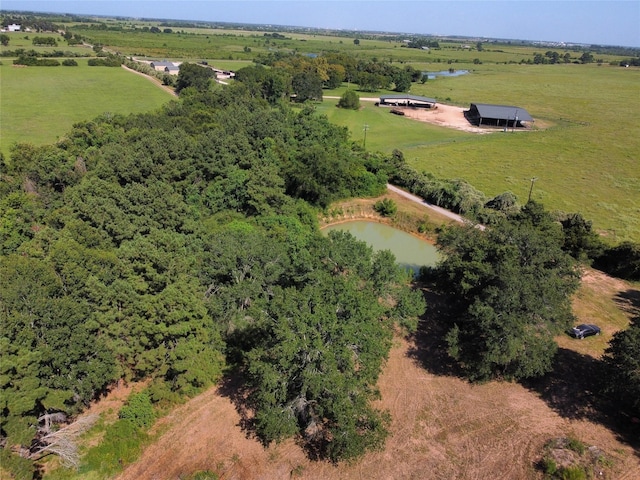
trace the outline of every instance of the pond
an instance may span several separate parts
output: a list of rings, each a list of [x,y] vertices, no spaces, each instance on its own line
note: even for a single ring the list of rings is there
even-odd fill
[[[341,230],[350,232],[354,237],[369,244],[375,251],[388,249],[394,254],[399,265],[404,268],[410,268],[417,275],[421,266],[434,266],[440,257],[436,247],[421,239],[387,225],[369,221],[358,220],[333,225],[323,228],[322,232],[326,235],[330,230]]]
[[[467,74],[470,72],[467,70],[455,70],[452,72],[448,70],[443,71],[433,72],[422,72],[424,76],[426,74],[428,79],[434,79],[439,76],[442,77],[455,77]]]

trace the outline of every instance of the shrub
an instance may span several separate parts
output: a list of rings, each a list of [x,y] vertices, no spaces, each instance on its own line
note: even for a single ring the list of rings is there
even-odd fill
[[[397,211],[397,206],[395,202],[391,199],[386,198],[377,202],[376,202],[374,206],[374,210],[381,215],[385,217],[390,217],[394,215]]]
[[[584,443],[574,438],[569,438],[567,439],[566,448],[567,448],[581,455],[585,452],[585,448],[586,448]]]
[[[562,480],[586,480],[586,473],[582,467],[574,466],[576,467],[569,467],[561,468],[558,472],[558,477]]]
[[[218,480],[219,476],[215,473],[209,470],[205,470],[207,471],[202,471],[196,472],[190,475],[183,480]]]
[[[39,59],[35,57],[31,56],[21,56],[12,62],[17,65],[36,66],[59,66],[60,62],[56,60],[52,59]]]
[[[352,90],[347,90],[341,97],[337,105],[340,108],[358,110],[360,107],[360,100],[358,95]]]
[[[104,438],[100,444],[90,449],[85,456],[82,464],[79,470],[80,475],[85,475],[89,472],[99,472],[104,474],[101,478],[108,476],[112,476],[116,473],[122,470],[122,467],[136,460],[139,456],[142,450],[144,443],[148,440],[148,436],[133,424],[126,420],[121,419],[112,424],[107,427]]]
[[[62,61],[62,65],[65,66],[78,66],[78,64],[75,60],[71,59],[66,59]]]
[[[545,474],[549,475],[553,475],[557,472],[558,468],[557,469],[557,464],[553,459],[546,457],[541,461],[541,467]]]
[[[119,411],[119,418],[124,419],[129,421],[138,428],[144,428],[149,427],[153,423],[154,415],[153,408],[150,397],[147,393],[143,392],[131,395],[126,405]]]
[[[29,460],[11,452],[9,448],[0,448],[0,464],[3,470],[10,474],[12,479],[19,480],[32,480],[36,471],[34,464],[31,460]]]
[[[121,58],[114,55],[110,55],[106,57],[97,58],[93,58],[88,61],[88,66],[97,66],[116,67],[120,67],[123,62]]]

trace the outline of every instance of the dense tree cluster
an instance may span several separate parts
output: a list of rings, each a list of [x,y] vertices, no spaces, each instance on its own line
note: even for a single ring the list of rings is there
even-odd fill
[[[569,255],[562,251],[562,231],[558,224],[537,203],[529,202],[517,215],[484,231],[470,227],[466,229],[448,229],[439,236],[438,243],[447,256],[438,269],[439,287],[452,296],[458,309],[447,336],[450,356],[456,359],[469,378],[476,380],[499,378],[519,379],[544,375],[552,369],[552,362],[557,346],[552,337],[568,328],[573,320],[570,297],[578,285],[579,273]]]
[[[605,363],[604,392],[614,399],[620,410],[633,417],[640,418],[640,305],[636,305],[636,316],[628,328],[615,333],[603,358]]]
[[[211,80],[214,76],[213,71],[209,68],[192,63],[182,63],[179,68],[179,72],[175,87],[175,92],[179,94],[186,88],[192,88],[200,92],[205,92],[210,89]]]
[[[405,92],[409,90],[412,82],[416,82],[422,79],[422,72],[410,66],[399,67],[387,62],[375,60],[362,60],[345,53],[338,53],[332,52],[313,57],[276,51],[265,55],[258,55],[254,61],[258,64],[273,67],[278,73],[288,93],[295,95],[296,100],[321,99],[322,95],[322,88],[337,88],[343,82],[358,84],[360,91],[374,92],[380,89],[393,89],[400,92]],[[258,75],[254,67],[247,67],[251,73],[238,73],[241,79],[262,82],[261,75],[271,79],[271,74],[264,74]]]
[[[334,126],[308,107],[297,113],[282,105],[274,109],[241,84],[221,91],[198,92],[188,88],[158,113],[124,117],[108,115],[75,125],[67,137],[50,146],[17,145],[2,166],[0,241],[0,326],[1,444],[12,451],[27,451],[45,436],[42,419],[54,413],[75,414],[119,379],[152,379],[147,393],[152,401],[189,395],[219,379],[225,363],[243,370],[253,393],[249,399],[256,412],[255,430],[266,443],[298,433],[318,455],[336,459],[350,458],[381,444],[385,434],[386,415],[370,407],[380,366],[387,355],[394,323],[415,328],[413,317],[425,310],[421,294],[409,290],[407,278],[398,275],[392,254],[376,253],[347,234],[322,237],[316,227],[316,209],[344,196],[380,194],[388,180],[383,169],[370,170],[363,152],[350,144],[347,129]]]
[[[45,37],[35,36],[32,40],[32,44],[35,46],[53,46],[53,47],[57,46],[57,39],[53,37]]]

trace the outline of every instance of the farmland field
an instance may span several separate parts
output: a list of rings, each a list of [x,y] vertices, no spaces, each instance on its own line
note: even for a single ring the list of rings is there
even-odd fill
[[[0,124],[2,128],[0,151],[8,156],[11,145],[17,142],[38,145],[52,143],[69,131],[74,123],[94,118],[106,112],[113,114],[137,113],[155,110],[173,97],[156,87],[147,79],[128,72],[121,68],[89,67],[85,58],[77,58],[78,67],[14,67],[9,60],[3,60],[0,70],[2,81],[2,94],[0,100]]]
[[[411,85],[411,93],[436,98],[439,102],[466,107],[472,102],[514,105],[526,108],[536,120],[533,131],[512,135],[475,135],[433,126],[390,115],[367,102],[359,112],[345,112],[335,108],[336,100],[327,100],[316,107],[334,122],[349,128],[355,141],[364,142],[364,125],[367,125],[367,149],[389,152],[399,148],[412,166],[448,178],[463,178],[490,197],[508,190],[516,194],[521,202],[526,201],[532,178],[537,178],[532,198],[544,203],[548,209],[583,213],[603,236],[614,242],[640,239],[640,138],[636,133],[639,124],[636,115],[640,102],[640,70],[608,65],[620,60],[610,55],[597,56],[601,64],[579,65],[526,65],[517,63],[533,56],[539,49],[530,45],[509,44],[489,45],[481,52],[456,42],[441,42],[441,48],[428,51],[405,48],[400,40],[363,39],[356,45],[353,37],[329,36],[286,32],[283,39],[266,37],[263,31],[204,29],[190,29],[159,34],[130,29],[131,25],[113,22],[126,28],[122,31],[88,29],[72,26],[73,31],[122,54],[189,61],[206,60],[220,68],[237,69],[250,64],[255,55],[276,50],[305,52],[342,51],[363,59],[375,57],[389,62],[409,64],[424,71],[467,68],[472,73],[454,78],[441,78]],[[3,88],[1,117],[3,132],[0,148],[6,155],[12,142],[28,140],[37,144],[55,141],[76,121],[88,119],[107,111],[115,114],[151,110],[166,101],[167,95],[138,77],[115,69],[87,68],[85,59],[79,59],[80,68],[11,68],[9,59],[2,68]],[[22,36],[13,35],[11,48],[30,46]],[[344,92],[345,86],[325,94],[335,96]],[[358,93],[368,97],[382,93]]]
[[[555,338],[560,348],[551,373],[537,381],[468,383],[447,356],[444,319],[453,314],[450,301],[428,285],[420,285],[428,304],[416,334],[394,337],[393,346],[376,386],[381,390],[375,405],[391,413],[390,437],[383,447],[353,462],[335,464],[315,460],[293,439],[265,446],[255,438],[255,430],[242,428],[252,422],[240,372],[229,369],[220,383],[175,406],[172,398],[161,399],[157,411],[162,413],[150,431],[142,452],[119,437],[113,442],[107,429],[133,387],[126,377],[88,410],[104,414],[96,430],[82,439],[83,462],[77,471],[56,468],[60,461],[52,455],[44,461],[43,479],[57,480],[83,478],[198,478],[195,472],[209,470],[217,478],[470,478],[539,479],[544,475],[537,469],[545,443],[554,438],[574,438],[604,453],[592,473],[599,478],[629,480],[640,477],[640,456],[627,427],[620,424],[619,409],[594,393],[601,388],[593,375],[614,333],[627,327],[638,314],[638,284],[610,278],[585,266],[582,286],[572,299],[576,322],[594,322],[601,326],[603,335],[580,342],[562,334]],[[429,71],[464,68],[471,74],[411,84],[411,93],[435,98],[443,104],[467,108],[471,102],[509,104],[526,108],[536,120],[533,128],[517,132],[498,130],[483,135],[439,126],[391,114],[368,98],[357,111],[336,109],[337,99],[351,84],[325,93],[325,100],[314,105],[317,111],[350,131],[352,140],[370,151],[402,151],[409,165],[444,178],[463,178],[490,196],[512,190],[524,204],[528,194],[551,210],[582,213],[602,236],[614,242],[640,239],[640,144],[637,115],[640,98],[640,69],[609,65],[617,59],[608,56],[598,65],[530,65],[518,63],[537,52],[534,46],[500,45],[481,50],[448,41],[432,51],[406,48],[402,41],[364,38],[356,45],[354,36],[326,36],[286,32],[285,38],[265,37],[263,32],[188,29],[184,32],[121,31],[73,27],[90,44],[103,44],[108,51],[150,58],[207,62],[218,67],[235,70],[251,64],[257,55],[278,51],[312,53],[334,50]],[[78,67],[14,67],[9,58],[1,64],[0,149],[7,157],[14,143],[48,144],[62,138],[74,123],[100,116],[152,111],[173,98],[146,78],[121,68],[89,67],[82,57]],[[140,315],[132,308],[122,315],[135,327],[127,341],[139,334],[147,319],[162,321],[150,294],[141,303]],[[409,210],[433,232],[444,219],[431,216],[423,206],[386,193],[398,206],[399,218]],[[374,205],[380,198],[347,199],[326,209],[356,216],[358,204]],[[197,149],[184,154],[203,160],[188,173],[208,169],[218,151]],[[125,271],[147,244],[128,242],[120,250]],[[238,211],[220,209],[218,218],[201,217],[206,228],[240,216]],[[244,154],[231,155],[242,140],[227,136],[218,150],[230,156],[230,165]],[[92,447],[102,439],[114,452],[111,464],[115,471],[101,470],[107,456]],[[234,179],[220,175],[207,191],[213,197]],[[193,316],[220,319],[214,303]],[[106,159],[126,158],[132,166],[144,165],[127,149],[119,156]],[[66,236],[61,235],[55,261],[64,262]],[[135,240],[156,239],[135,227],[130,228]],[[26,38],[16,36],[12,47],[31,48]],[[81,188],[72,190],[75,196],[65,194],[70,203],[80,203]],[[132,212],[136,220],[150,216],[151,208]],[[107,202],[87,203],[86,212],[102,208]],[[120,318],[121,307],[98,319]],[[377,97],[383,92],[357,92],[363,97]],[[168,230],[166,217],[158,217],[157,225]],[[122,200],[143,190],[124,190]],[[85,45],[72,52],[95,52]],[[116,216],[122,207],[104,208]],[[92,277],[86,291],[98,289]],[[184,357],[197,357],[196,349],[188,350]],[[176,288],[190,279],[177,277]],[[237,109],[224,119],[237,120]],[[141,170],[138,179],[154,178]],[[114,289],[109,300],[123,294]],[[253,177],[247,176],[247,186],[254,186]],[[141,141],[142,153],[151,149]],[[251,227],[239,221],[235,228]],[[202,237],[203,244],[217,238]],[[194,279],[193,292],[200,293]]]
[[[336,112],[331,103],[318,107],[334,121],[351,129],[354,139],[361,140],[363,125],[369,125],[367,147],[389,152],[399,148],[412,166],[444,178],[463,178],[490,196],[511,190],[522,201],[526,201],[531,177],[537,177],[532,198],[543,203],[549,209],[580,213],[592,220],[599,233],[615,241],[640,239],[640,138],[636,133],[640,124],[636,114],[640,105],[640,70],[597,65],[479,65],[471,74],[452,78],[441,78],[412,86],[411,93],[435,98],[444,103],[468,107],[471,102],[513,105],[525,108],[536,120],[533,130],[514,134],[498,132],[490,135],[461,134],[457,132],[434,133],[445,129],[428,125],[415,127],[410,120],[385,113],[373,114],[373,105],[362,101],[364,108],[355,114]]]

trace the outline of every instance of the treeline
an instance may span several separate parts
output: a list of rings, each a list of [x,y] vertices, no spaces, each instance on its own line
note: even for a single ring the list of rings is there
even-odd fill
[[[417,171],[405,163],[402,152],[394,151],[393,156],[394,169],[388,174],[391,182],[406,189],[433,204],[461,214],[473,221],[486,225],[495,225],[518,213],[522,207],[513,193],[505,192],[489,199],[466,181],[459,179],[440,179],[429,173]],[[603,240],[593,228],[593,224],[579,213],[553,212],[553,218],[562,228],[562,249],[578,260],[587,263],[615,277],[631,280],[640,280],[640,244],[628,241],[613,246]]]
[[[27,13],[12,12],[8,12],[0,17],[0,24],[4,26],[12,24],[19,24],[23,30],[27,28],[37,32],[55,32],[59,28],[56,22],[63,21],[63,17],[58,15],[51,17],[46,14],[39,14],[35,15]]]
[[[59,66],[61,63],[53,58],[37,58],[37,56],[27,55],[22,55],[13,61],[13,64],[17,65],[34,66]],[[113,55],[108,55],[108,56],[96,58],[91,58],[87,61],[88,66],[96,66],[117,67],[121,66],[124,60],[121,57]],[[77,66],[77,62],[72,59],[62,60],[62,65],[67,66]]]
[[[257,55],[254,62],[258,64],[271,67],[279,73],[289,79],[291,83],[299,87],[294,89],[296,94],[301,95],[306,99],[321,97],[322,88],[336,88],[344,82],[358,84],[360,91],[374,92],[381,89],[392,89],[399,92],[405,92],[409,90],[412,82],[423,80],[423,73],[409,65],[400,67],[384,61],[359,59],[351,55],[343,53],[326,53],[320,56],[314,57],[280,51]],[[246,77],[253,74],[252,67],[246,67],[245,82]],[[313,94],[306,94],[308,89]]]
[[[316,225],[317,209],[344,197],[377,195],[385,190],[387,175],[368,171],[366,154],[351,145],[346,129],[332,125],[308,107],[296,113],[283,104],[274,109],[239,86],[197,95],[193,89],[155,114],[102,117],[75,125],[67,137],[50,146],[17,145],[1,166],[0,291],[1,398],[0,442],[3,467],[36,461],[48,443],[51,422],[71,419],[118,380],[151,380],[146,393],[153,402],[173,402],[218,381],[225,367],[238,369],[252,393],[247,402],[256,411],[253,429],[266,443],[296,434],[321,458],[348,459],[383,444],[389,417],[371,406],[378,374],[389,349],[394,328],[414,329],[425,304],[421,293],[412,291],[390,252],[375,253],[346,233],[322,237]]]
[[[28,50],[22,48],[18,48],[14,50],[7,50],[0,52],[0,56],[5,57],[21,57],[25,58],[29,57],[58,58],[64,57],[69,58],[74,58],[87,57],[92,56],[88,53],[81,53],[69,51],[55,50],[47,52],[48,51],[41,51],[39,52],[32,49]]]

